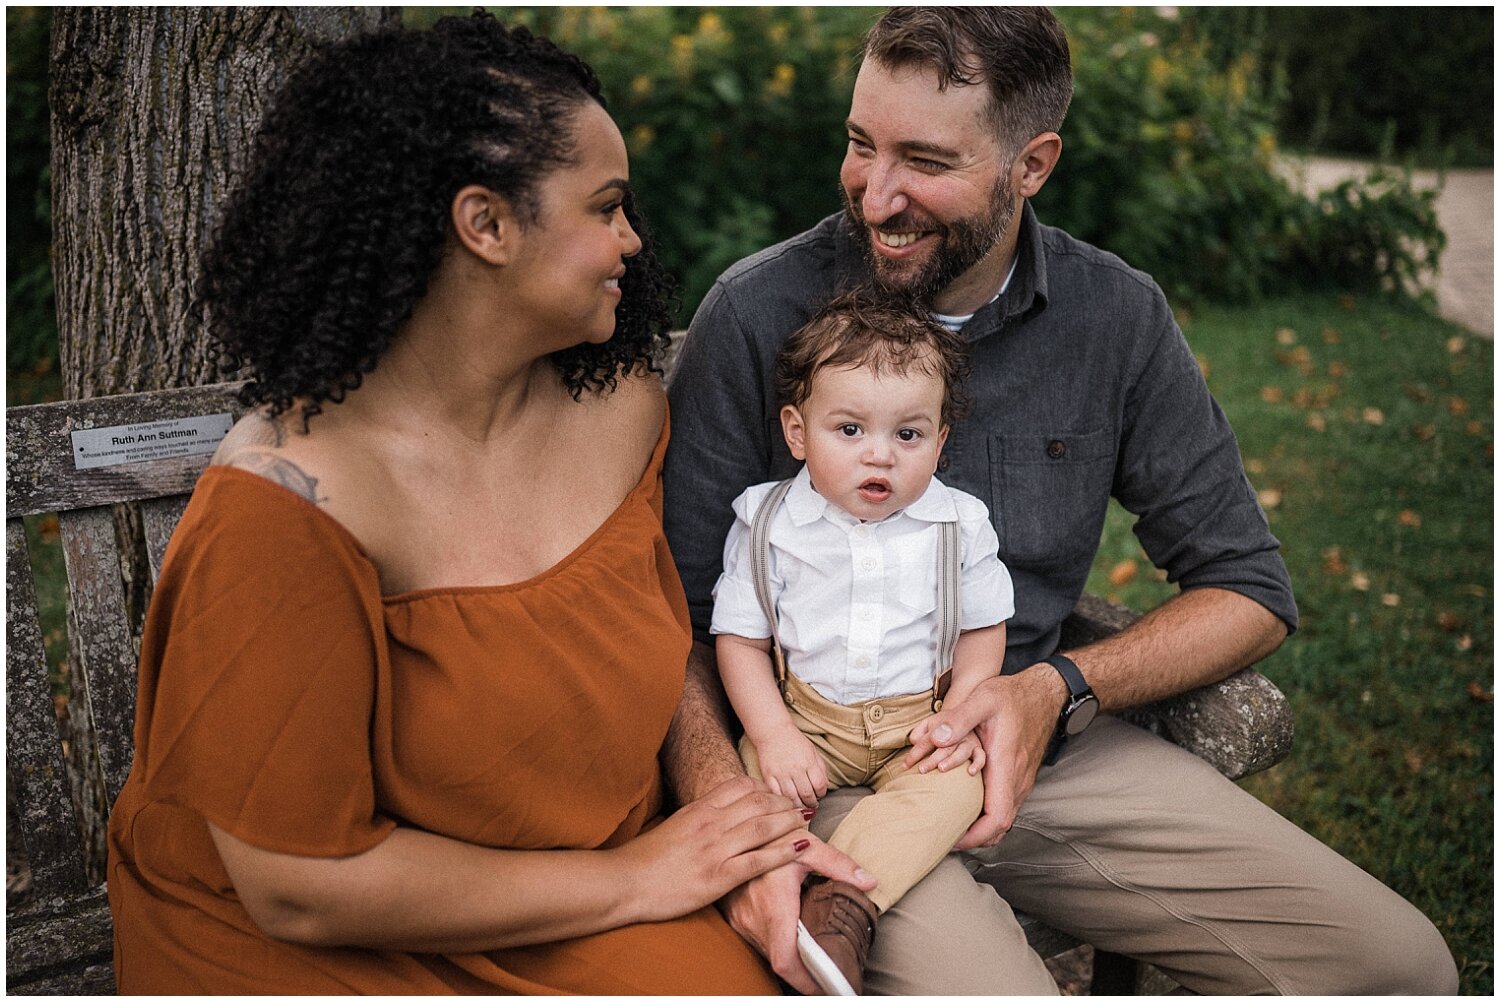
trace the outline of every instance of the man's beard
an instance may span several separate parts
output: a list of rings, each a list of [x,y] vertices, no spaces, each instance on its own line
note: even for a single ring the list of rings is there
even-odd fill
[[[857,241],[865,253],[874,281],[880,286],[927,302],[981,261],[1002,239],[1015,214],[1015,205],[1007,168],[1001,175],[992,191],[989,205],[984,213],[941,224],[934,221],[924,224],[908,210],[886,220],[878,229],[889,233],[934,231],[941,237],[937,248],[922,261],[894,262],[877,252],[859,206],[851,200],[847,191],[840,187],[847,216],[853,224]]]

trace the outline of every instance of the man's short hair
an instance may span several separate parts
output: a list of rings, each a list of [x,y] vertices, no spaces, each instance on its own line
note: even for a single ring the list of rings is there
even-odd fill
[[[890,68],[918,67],[937,71],[941,86],[989,84],[991,100],[989,114],[1004,145],[1013,153],[1040,133],[1060,131],[1072,96],[1073,84],[1069,49],[1065,33],[1052,11],[1041,7],[891,7],[867,33],[861,55]]]
[[[827,303],[811,320],[789,337],[777,356],[775,370],[777,396],[781,405],[803,406],[811,394],[816,373],[823,368],[867,367],[877,375],[889,372],[904,374],[914,370],[940,378],[944,385],[941,423],[951,426],[967,410],[966,382],[969,370],[967,347],[962,336],[936,322],[911,299],[866,286],[844,293]]]

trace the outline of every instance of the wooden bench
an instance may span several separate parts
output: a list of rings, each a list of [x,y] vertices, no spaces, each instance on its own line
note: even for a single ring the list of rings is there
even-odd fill
[[[131,765],[138,644],[127,615],[127,588],[115,526],[115,504],[139,502],[147,552],[138,563],[154,583],[167,543],[208,454],[151,457],[153,448],[168,453],[199,436],[187,434],[185,420],[213,415],[240,416],[234,383],[7,409],[7,766],[19,830],[31,872],[28,900],[7,909],[7,989],[16,993],[113,993],[112,927],[103,880],[103,823]],[[1224,682],[1129,715],[1130,719],[1196,752],[1234,779],[1267,768],[1284,758],[1291,746],[1291,719],[1280,691],[1249,669]],[[71,682],[67,726],[60,731],[49,684],[23,517],[56,513],[68,581]],[[1136,613],[1087,596],[1065,626],[1064,645],[1075,646],[1107,635],[1134,620]],[[1114,994],[1132,991],[1135,973],[1128,961],[1098,954],[1095,991]],[[1075,940],[1031,921],[1027,933],[1040,954],[1048,957],[1078,945]],[[177,424],[129,432],[124,427],[169,421]]]

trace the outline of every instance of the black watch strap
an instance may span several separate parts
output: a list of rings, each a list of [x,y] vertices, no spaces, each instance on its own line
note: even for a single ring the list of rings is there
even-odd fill
[[[1044,754],[1043,765],[1051,765],[1056,761],[1066,743],[1070,719],[1077,710],[1086,703],[1093,703],[1092,711],[1097,709],[1097,699],[1078,667],[1071,659],[1060,653],[1055,653],[1043,660],[1059,673],[1069,690],[1069,698],[1059,715],[1057,726]]]

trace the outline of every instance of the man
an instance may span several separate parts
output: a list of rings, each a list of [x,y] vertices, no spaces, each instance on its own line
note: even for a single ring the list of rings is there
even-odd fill
[[[1218,680],[1276,650],[1298,618],[1284,565],[1241,466],[1236,443],[1155,283],[1116,258],[1038,223],[1027,200],[1041,190],[1061,158],[1060,128],[1073,90],[1066,39],[1051,13],[1035,8],[892,8],[870,31],[853,96],[841,179],[846,211],[729,269],[695,315],[672,388],[673,437],[667,461],[667,531],[692,607],[697,640],[704,641],[732,499],[749,484],[790,476],[797,468],[779,439],[770,362],[782,340],[838,289],[867,280],[920,295],[938,320],[962,331],[971,349],[973,410],[949,435],[941,479],[988,502],[1017,598],[1003,670],[959,708],[942,711],[952,723],[978,722],[987,756],[984,812],[946,862],[884,918],[869,962],[868,990],[904,993],[1040,993],[1056,990],[1014,922],[1012,906],[1108,950],[1148,960],[1196,992],[1229,993],[1455,992],[1455,966],[1437,930],[1409,904],[1183,751],[1112,718],[1092,714],[1146,703]],[[1137,536],[1182,592],[1120,635],[1078,650],[1056,651],[1060,624],[1082,592],[1111,494],[1138,516]],[[744,887],[722,903],[731,920],[796,988],[812,990],[793,948],[798,872],[788,868]],[[689,679],[704,711],[679,732],[699,767],[673,780],[690,797],[739,769],[713,707],[716,685],[710,647],[698,644]],[[850,803],[838,794],[820,804],[814,831],[826,831]]]

